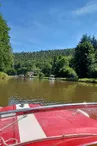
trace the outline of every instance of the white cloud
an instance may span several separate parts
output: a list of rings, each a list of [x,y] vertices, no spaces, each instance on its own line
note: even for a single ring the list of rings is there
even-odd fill
[[[88,3],[84,6],[74,11],[73,10],[73,14],[80,15],[84,15],[85,14],[97,12],[97,0],[96,2],[92,2]]]

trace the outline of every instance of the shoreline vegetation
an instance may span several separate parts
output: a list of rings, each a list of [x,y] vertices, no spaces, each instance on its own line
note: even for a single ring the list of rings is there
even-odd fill
[[[97,78],[82,78],[78,79],[74,78],[56,78],[51,80],[55,80],[66,81],[76,82],[80,82],[91,83],[97,83]],[[49,79],[49,77],[44,77],[41,79]]]
[[[65,81],[78,82],[92,83],[97,83],[97,78],[78,78],[80,79],[76,78],[63,78],[59,77],[61,78],[57,77],[53,78],[49,77],[45,77],[44,75],[44,77],[34,76],[32,77],[23,77],[26,78],[31,78],[38,79],[43,80],[41,79],[50,80],[54,80]],[[19,77],[18,75],[17,77]]]
[[[6,73],[2,72],[0,72],[0,81],[4,80],[8,80],[10,78]]]
[[[4,81],[14,78],[14,76],[10,76],[7,74],[3,72],[0,72],[0,82],[3,81]]]
[[[0,72],[0,83],[2,83],[8,81],[9,79],[13,79],[14,77],[15,76],[10,76],[7,74],[3,72]]]
[[[50,80],[55,80],[66,81],[79,82],[92,83],[97,83],[97,78],[79,78],[81,79],[75,78],[60,78],[62,77],[59,78],[55,77],[57,78],[53,78]],[[7,74],[3,72],[0,72],[0,81],[1,81],[5,80],[3,81],[8,80],[10,79],[15,77],[14,76],[10,76]],[[45,77],[39,78],[39,76],[35,76],[32,78],[41,79],[48,79],[49,81],[49,77]],[[19,77],[18,75],[17,77]],[[28,76],[27,78],[29,78]]]
[[[57,78],[57,80],[70,81],[79,82],[92,83],[97,83],[97,78],[81,78],[77,80],[76,79],[66,78]]]

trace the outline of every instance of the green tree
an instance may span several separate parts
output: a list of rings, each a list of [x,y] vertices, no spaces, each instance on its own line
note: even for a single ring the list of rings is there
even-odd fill
[[[16,75],[17,73],[17,71],[13,68],[12,68],[8,70],[7,73],[9,75]]]
[[[69,59],[65,56],[60,56],[58,57],[54,57],[53,64],[52,69],[53,67],[53,74],[58,77],[60,76],[60,69],[64,66],[69,66]]]
[[[26,75],[27,71],[28,71],[26,67],[21,67],[23,68],[19,68],[17,71],[17,74],[20,75],[21,74]]]
[[[97,40],[93,34],[93,37],[91,38],[91,42],[94,48],[94,50],[97,50]]]
[[[4,20],[2,15],[0,13],[0,71],[7,72],[7,70],[11,68],[13,65],[13,56],[11,47],[10,43],[9,30],[10,30],[5,20]]]
[[[37,76],[40,74],[40,70],[41,69],[37,68],[32,71],[34,71],[34,75]]]
[[[43,74],[48,77],[49,76],[50,76],[52,69],[52,65],[49,63],[45,63],[41,71],[42,71]]]
[[[92,78],[97,78],[97,64],[95,64],[97,63],[93,64],[90,66],[89,73],[89,77]]]
[[[81,44],[85,42],[91,42],[91,37],[86,34],[84,34],[81,39],[80,41],[80,45]]]
[[[61,77],[70,78],[78,78],[77,74],[76,73],[73,69],[74,68],[70,68],[68,65],[67,67],[65,66],[61,68],[60,71],[60,75]]]
[[[95,61],[94,49],[92,44],[90,42],[86,41],[82,43],[79,43],[75,49],[74,62],[75,69],[79,77],[82,78],[88,77],[89,69],[89,68]]]
[[[41,71],[39,74],[39,79],[43,79],[44,77],[44,75]]]
[[[94,35],[92,37],[86,34],[84,34],[81,39],[80,42],[81,43],[88,41],[89,42],[93,45],[95,51],[96,49],[97,51],[97,40]]]

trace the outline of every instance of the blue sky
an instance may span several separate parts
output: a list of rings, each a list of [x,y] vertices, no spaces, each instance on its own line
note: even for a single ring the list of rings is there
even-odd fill
[[[11,39],[11,44],[14,52],[29,51],[29,52],[36,51],[54,49],[58,49],[71,48],[76,46],[82,35],[82,34],[86,33],[90,35],[94,35],[97,36],[97,0],[0,0],[0,2],[2,6],[0,10],[3,14],[4,18],[6,19],[8,24],[11,29],[10,33]]]

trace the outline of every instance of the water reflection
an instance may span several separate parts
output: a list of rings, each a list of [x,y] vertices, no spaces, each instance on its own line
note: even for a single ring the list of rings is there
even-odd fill
[[[21,99],[23,98],[19,97],[11,97],[9,100],[9,104],[8,105],[21,104],[27,103],[31,103],[35,104],[38,103],[36,104],[41,103],[45,100],[43,99],[32,99],[30,100],[26,98]]]
[[[55,81],[54,79],[50,80],[49,81],[50,85],[54,85]]]
[[[38,99],[36,100],[43,99],[44,101],[45,102],[58,102],[63,103],[80,102],[84,102],[84,101],[88,102],[92,102],[97,101],[97,86],[96,84],[84,83],[62,81],[50,80],[45,80],[27,79],[18,79],[14,78],[16,79],[11,79],[8,81],[4,83],[0,83],[0,106],[5,106],[9,104],[10,104],[10,102],[16,102],[15,99],[18,101],[21,99],[23,100],[27,100]],[[14,101],[13,99],[14,96]],[[12,101],[11,100],[12,98]]]

